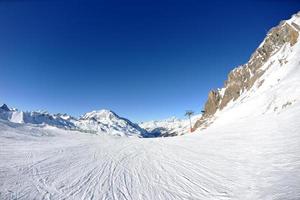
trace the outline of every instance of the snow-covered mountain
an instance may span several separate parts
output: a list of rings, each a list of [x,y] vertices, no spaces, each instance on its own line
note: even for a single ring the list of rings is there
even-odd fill
[[[259,103],[266,103],[265,107],[261,107],[258,102],[255,107],[251,108],[251,111],[256,113],[246,113],[252,115],[261,114],[271,110],[276,114],[282,109],[290,106],[300,99],[298,89],[299,78],[294,76],[299,69],[299,61],[300,55],[299,46],[300,18],[300,13],[294,15],[291,19],[282,22],[277,26],[271,29],[263,41],[251,56],[249,62],[234,69],[230,72],[223,88],[210,91],[204,110],[205,114],[194,124],[194,130],[198,128],[204,129],[214,122],[218,115],[230,107],[238,107],[251,99],[257,101],[263,97],[267,98]],[[245,111],[237,114],[245,116]],[[289,83],[289,87],[284,86]],[[290,81],[294,79],[294,83]]]
[[[0,119],[7,120],[11,122],[17,123],[34,124],[42,125],[44,124],[61,128],[67,128],[71,129],[75,128],[72,122],[66,119],[61,115],[59,114],[53,115],[46,112],[32,111],[34,112],[26,112],[20,111],[16,109],[11,109],[5,104],[3,104],[0,108]]]
[[[126,136],[147,137],[152,136],[148,132],[138,126],[127,119],[120,117],[112,111],[108,110],[104,110],[94,111],[84,114],[81,118],[77,119],[73,117],[66,114],[50,114],[46,112],[40,112],[36,111],[32,112],[26,112],[20,111],[16,109],[11,109],[4,103],[0,108],[0,119],[9,121],[15,123],[27,124],[40,125],[47,125],[65,129],[76,130],[97,134],[101,134],[104,133],[112,135]]]
[[[139,123],[139,126],[147,131],[153,135],[157,137],[179,136],[180,135],[186,134],[190,132],[190,124],[189,119],[179,119],[175,117],[171,117],[163,120],[155,120],[143,122]],[[191,117],[191,119],[192,124],[193,124],[198,120],[200,119],[202,115],[198,114]]]
[[[149,121],[136,124],[125,118],[118,116],[117,114],[110,110],[105,109],[86,113],[78,119],[67,114],[51,114],[47,112],[35,111],[28,112],[20,111],[17,109],[10,108],[4,103],[0,108],[0,119],[6,120],[14,123],[38,125],[42,126],[47,125],[65,129],[76,130],[96,134],[106,133],[111,135],[126,136],[149,137],[163,137],[183,135],[190,132],[189,119],[180,119],[173,117],[166,119]],[[201,115],[196,115],[191,117],[193,125],[201,117]]]
[[[115,113],[109,110],[105,110],[94,111],[87,113],[84,115],[78,120],[74,120],[74,122],[75,126],[84,131],[101,132],[99,133],[103,132],[108,133],[112,135],[127,136],[134,136],[145,137],[147,136],[147,132],[136,124],[132,123],[132,122],[125,118],[120,117]]]

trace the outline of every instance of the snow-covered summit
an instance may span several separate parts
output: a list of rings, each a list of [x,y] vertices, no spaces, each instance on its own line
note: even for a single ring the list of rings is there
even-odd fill
[[[80,118],[80,119],[85,120],[91,119],[92,120],[101,120],[105,119],[107,120],[111,120],[115,118],[119,118],[118,117],[113,111],[106,109],[101,109],[103,110],[94,111],[86,113],[81,117]]]
[[[101,132],[106,132],[112,135],[129,136],[134,136],[141,137],[146,136],[147,132],[136,124],[133,123],[127,119],[119,116],[111,110],[104,109],[102,110],[101,110],[89,112],[85,114],[78,120],[74,122],[76,126],[77,127],[82,130],[86,131]]]
[[[108,110],[103,110],[88,112],[78,119],[69,115],[65,114],[51,114],[47,112],[37,111],[25,112],[14,109],[9,108],[5,103],[0,108],[0,119],[16,123],[36,125],[42,126],[47,125],[65,129],[76,130],[91,133],[98,134],[102,134],[104,133],[112,135],[126,136],[147,137],[151,136],[148,132],[143,129],[129,120],[121,117],[112,111]]]

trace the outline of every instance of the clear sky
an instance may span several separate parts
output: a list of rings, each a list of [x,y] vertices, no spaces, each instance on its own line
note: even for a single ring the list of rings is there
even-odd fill
[[[238,65],[245,63],[262,40],[269,29],[300,10],[300,0],[218,1],[146,1],[142,0],[132,1],[111,1],[17,0],[0,0],[0,101],[23,110],[47,110],[52,113],[63,112],[77,117],[88,111],[107,108],[136,122],[173,116],[183,117],[184,111],[190,109],[200,112],[211,89],[221,87],[229,71]]]

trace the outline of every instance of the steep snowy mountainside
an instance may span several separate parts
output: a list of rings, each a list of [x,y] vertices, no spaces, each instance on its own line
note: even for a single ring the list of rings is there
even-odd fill
[[[278,26],[271,29],[263,41],[252,55],[247,63],[234,69],[230,72],[223,88],[221,89],[213,90],[209,93],[207,102],[206,102],[204,110],[205,112],[202,118],[197,121],[194,126],[194,129],[201,128],[205,128],[213,123],[216,113],[220,112],[231,104],[236,101],[241,101],[245,96],[256,93],[261,87],[264,88],[267,83],[264,82],[271,78],[266,77],[266,74],[277,73],[281,73],[281,79],[278,77],[277,81],[280,86],[283,78],[290,68],[297,68],[299,64],[294,60],[300,57],[298,50],[299,45],[300,19],[300,13],[293,15],[291,19],[281,22]],[[283,69],[277,69],[281,67]]]
[[[140,127],[146,130],[153,135],[157,137],[179,136],[190,132],[190,124],[189,119],[179,119],[175,117],[172,117],[167,119],[161,120],[156,120],[148,121],[140,123],[139,124]],[[191,121],[193,125],[197,120],[201,119],[201,114],[200,114],[191,117]]]
[[[80,129],[85,131],[104,132],[111,134],[111,135],[130,136],[146,137],[147,136],[147,132],[136,124],[133,123],[127,119],[120,117],[115,113],[109,110],[100,110],[98,111],[94,111],[87,113],[78,120],[73,123]]]
[[[289,110],[291,113],[295,112],[296,115],[297,110],[294,110],[300,102],[300,42],[297,42],[294,46],[290,46],[290,44],[286,44],[275,54],[269,59],[263,67],[267,68],[266,72],[263,74],[249,91],[242,93],[238,99],[229,103],[222,111],[218,111],[215,113],[216,123],[220,119],[219,121],[225,124],[229,123],[241,118],[257,118],[260,116],[279,116]],[[300,120],[295,118],[294,123],[300,123]],[[285,59],[284,63],[280,62]]]

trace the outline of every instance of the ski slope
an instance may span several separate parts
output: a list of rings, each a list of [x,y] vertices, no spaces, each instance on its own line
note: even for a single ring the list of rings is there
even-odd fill
[[[266,114],[254,122],[244,118],[228,127],[216,122],[211,128],[198,133],[178,137],[162,138],[133,138],[86,134],[73,131],[66,131],[52,127],[40,128],[13,124],[9,122],[1,122],[0,133],[0,188],[1,194],[0,199],[300,199],[300,124],[294,121],[300,118],[300,106],[298,102],[293,107],[278,115]]]

